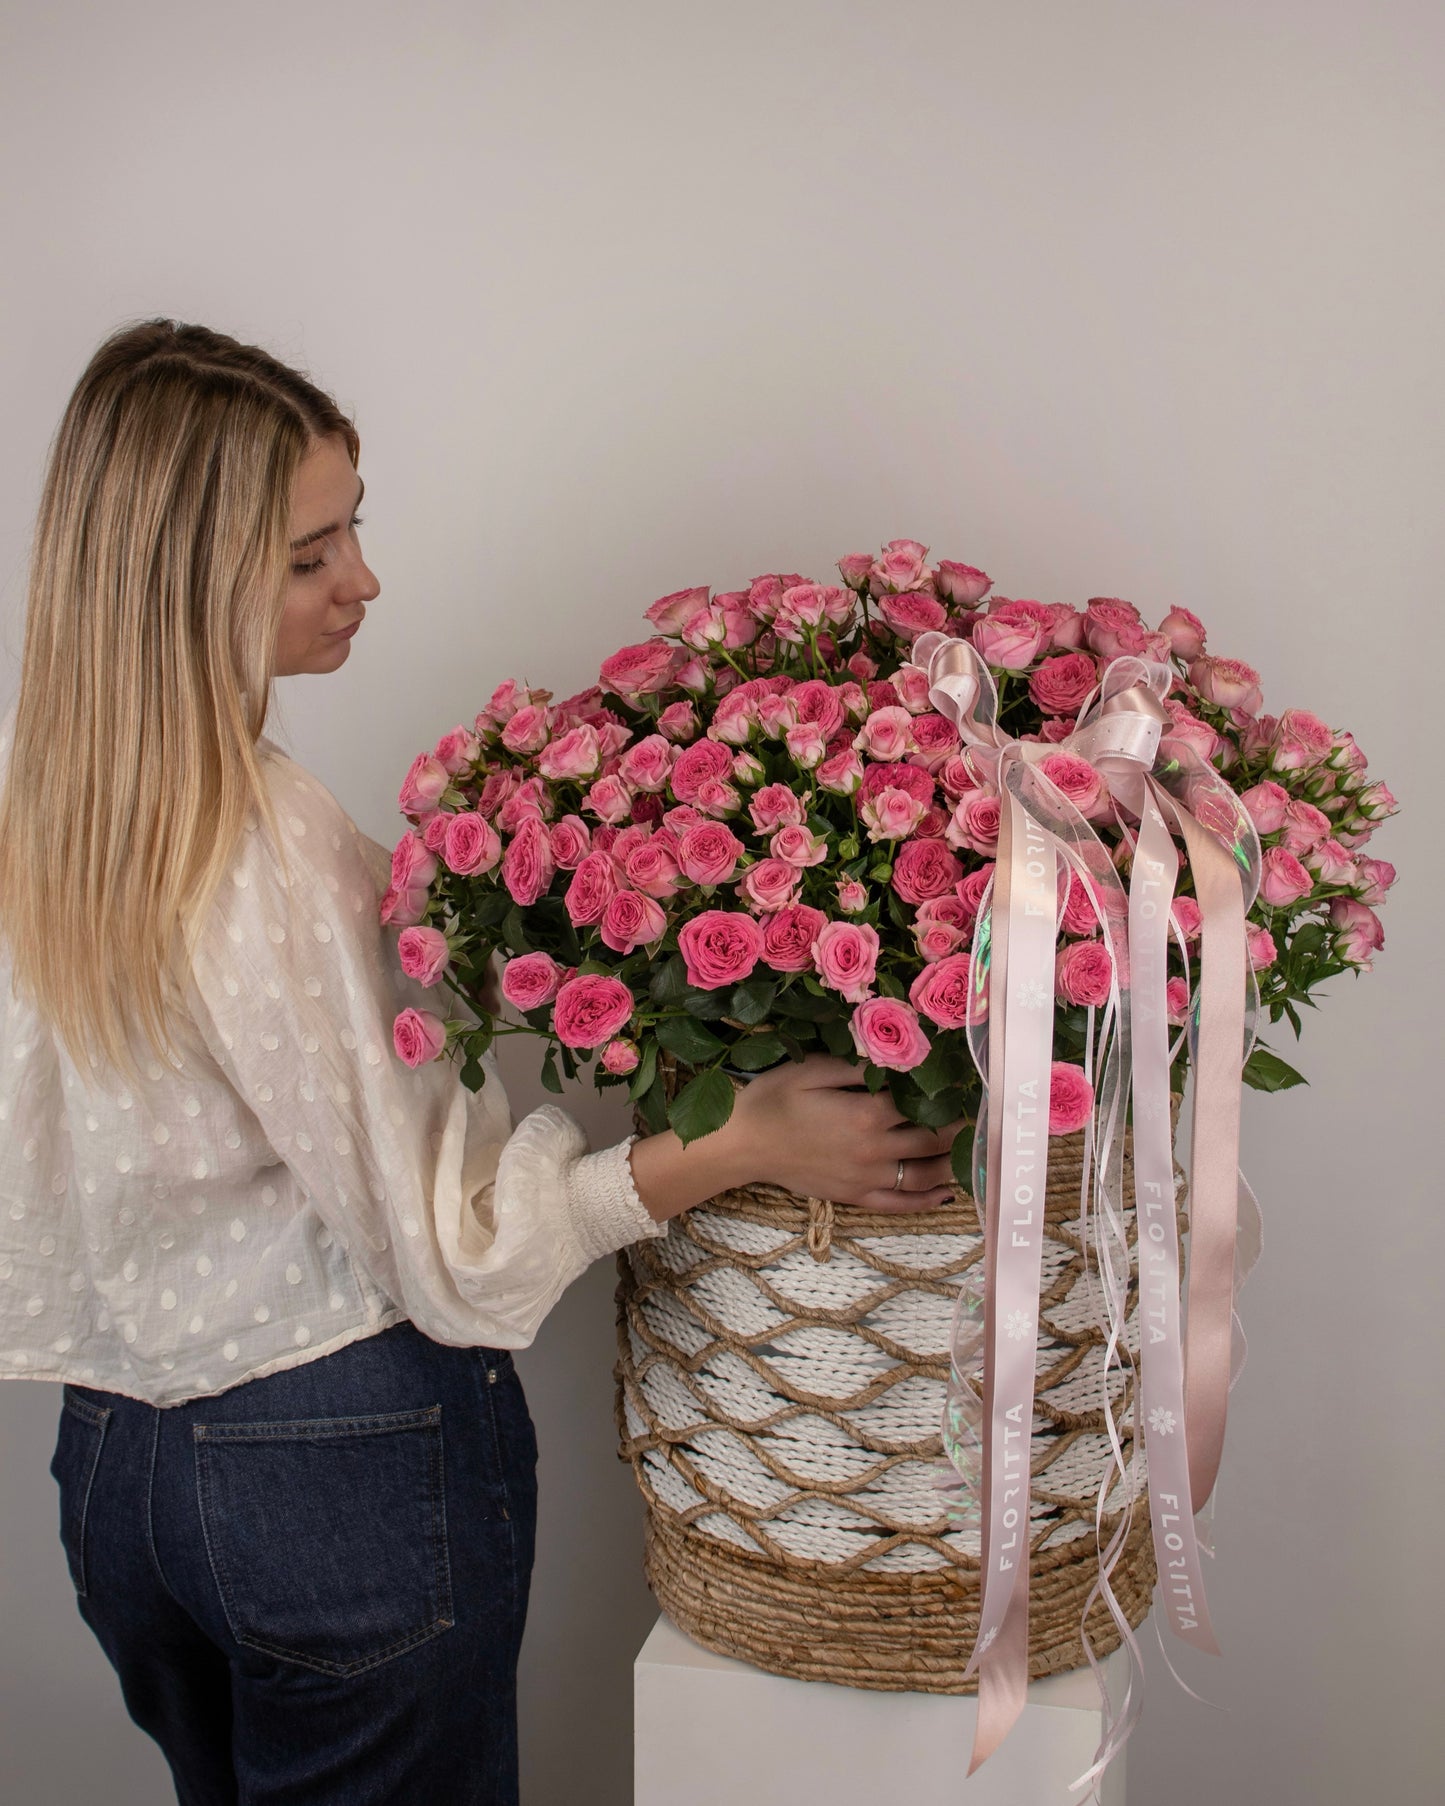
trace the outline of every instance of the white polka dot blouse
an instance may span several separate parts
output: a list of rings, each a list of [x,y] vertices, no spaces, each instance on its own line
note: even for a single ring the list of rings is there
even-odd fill
[[[631,1178],[627,1139],[595,1154],[573,1116],[547,1103],[515,1125],[493,1054],[485,1055],[486,1083],[471,1093],[452,1059],[408,1069],[392,1049],[392,1021],[403,1007],[436,1008],[436,996],[401,973],[392,929],[377,919],[391,855],[359,830],[322,782],[264,736],[260,743],[291,880],[254,816],[197,944],[189,976],[187,1046],[175,1068],[150,1059],[143,1088],[78,1070],[43,1022],[13,994],[9,951],[0,952],[0,1376],[68,1380],[167,1406],[313,1359],[404,1319],[448,1345],[526,1347],[559,1294],[594,1260],[665,1228],[645,1211]],[[7,755],[14,707],[0,728],[0,771]],[[463,1012],[450,992],[440,1014]]]

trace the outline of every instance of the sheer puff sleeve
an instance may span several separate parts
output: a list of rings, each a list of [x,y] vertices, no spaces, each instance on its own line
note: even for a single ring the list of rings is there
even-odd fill
[[[444,1015],[466,1013],[452,993],[422,987],[400,971],[395,930],[379,923],[378,909],[390,862],[386,850],[363,835],[322,782],[278,750],[265,760],[290,882],[262,824],[252,819],[201,929],[190,963],[190,1005],[205,1044],[307,1198],[358,1263],[427,1336],[454,1345],[526,1346],[563,1290],[594,1260],[667,1227],[651,1218],[635,1190],[628,1155],[634,1136],[594,1154],[578,1121],[556,1105],[544,1104],[515,1126],[493,1053],[484,1055],[485,1082],[475,1094],[462,1085],[456,1060],[445,1058],[409,1070],[393,1051],[392,1024],[408,1005]]]

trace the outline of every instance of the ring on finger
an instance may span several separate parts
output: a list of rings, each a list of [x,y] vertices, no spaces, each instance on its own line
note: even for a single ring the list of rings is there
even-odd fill
[[[897,1174],[894,1185],[891,1189],[901,1190],[903,1185],[904,1167],[904,1162],[901,1158],[897,1164]]]

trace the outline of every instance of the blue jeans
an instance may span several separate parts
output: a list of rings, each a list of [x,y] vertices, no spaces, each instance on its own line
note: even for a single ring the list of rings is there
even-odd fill
[[[51,1472],[59,1485],[60,1533],[80,1611],[118,1673],[129,1716],[157,1741],[171,1767],[179,1806],[514,1806],[517,1799],[516,1673],[533,1557],[536,1516],[536,1439],[519,1378],[507,1351],[438,1345],[406,1321],[308,1363],[165,1409],[102,1390],[65,1384]]]

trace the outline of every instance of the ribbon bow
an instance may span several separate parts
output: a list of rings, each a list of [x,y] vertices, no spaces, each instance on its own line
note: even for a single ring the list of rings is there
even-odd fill
[[[1047,1149],[1059,863],[1087,882],[1114,973],[1099,1033],[1099,1075],[1086,1140],[1080,1219],[1086,1270],[1091,1243],[1104,1297],[1104,1414],[1114,1460],[1127,1485],[1126,1505],[1107,1549],[1102,1547],[1103,1508],[1114,1477],[1106,1474],[1096,1508],[1101,1570],[1083,1613],[1102,1595],[1142,1680],[1136,1642],[1108,1582],[1132,1521],[1135,1464],[1125,1462],[1108,1387],[1126,1330],[1131,1248],[1120,1209],[1125,1110],[1132,1096],[1143,1363],[1135,1400],[1136,1447],[1142,1402],[1154,1549],[1170,1627],[1186,1642],[1218,1654],[1206,1607],[1195,1518],[1212,1495],[1222,1450],[1228,1391],[1244,1360],[1234,1295],[1258,1253],[1258,1207],[1238,1171],[1240,1070],[1254,1014],[1244,915],[1257,890],[1260,856],[1255,828],[1233,791],[1193,749],[1166,735],[1169,667],[1129,656],[1113,660],[1064,743],[1021,742],[1000,728],[993,676],[969,642],[932,631],[915,639],[911,659],[928,673],[930,703],[958,728],[973,764],[990,770],[1001,800],[998,860],[974,933],[975,989],[988,973],[990,1004],[968,1036],[985,1091],[975,1142],[974,1192],[985,1231],[982,1325],[976,1299],[959,1295],[944,1442],[962,1475],[958,1433],[978,1407],[963,1378],[971,1345],[983,1344],[982,1526],[983,1590],[978,1636],[964,1675],[979,1669],[979,1712],[970,1775],[1004,1739],[1025,1703],[1028,1673],[1029,1459]],[[1171,828],[1184,840],[1202,917],[1199,991],[1187,1025],[1194,1065],[1188,1329],[1182,1332],[1170,1101],[1166,961],[1179,863]],[[1087,819],[1038,766],[1059,751],[1085,759],[1103,777],[1131,859],[1127,895],[1111,855]],[[1073,1786],[1097,1779],[1138,1717],[1132,1678],[1094,1764]],[[1094,1065],[1094,1011],[1089,1011],[1089,1069]],[[1085,1629],[1082,1642],[1097,1678],[1100,1672]],[[1091,1235],[1090,1178],[1097,1199]]]

